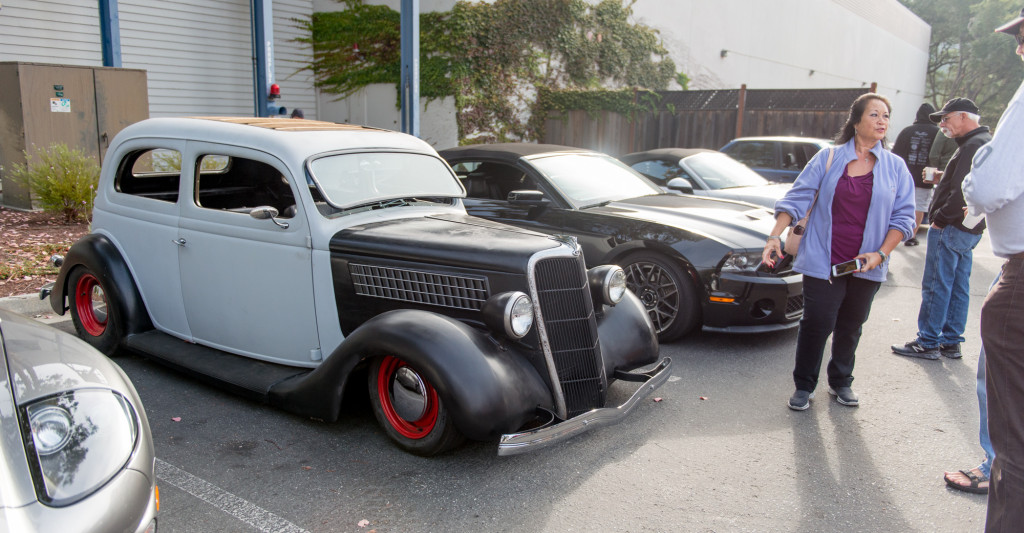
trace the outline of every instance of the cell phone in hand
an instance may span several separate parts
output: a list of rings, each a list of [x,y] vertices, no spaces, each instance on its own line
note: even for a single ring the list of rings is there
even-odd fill
[[[832,277],[838,277],[854,273],[862,269],[863,263],[861,259],[853,259],[853,260],[834,265],[832,267]]]

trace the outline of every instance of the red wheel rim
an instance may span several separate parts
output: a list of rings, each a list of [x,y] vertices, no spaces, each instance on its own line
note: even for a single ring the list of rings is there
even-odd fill
[[[426,402],[422,415],[417,419],[411,421],[404,418],[397,412],[392,395],[392,385],[396,378],[396,373],[401,369],[407,367],[412,370],[406,363],[392,356],[386,356],[381,363],[377,378],[377,390],[381,408],[390,425],[403,437],[411,439],[421,439],[430,434],[436,424],[439,408],[438,396],[435,389],[424,379],[420,377],[423,387],[422,393],[425,398]]]
[[[102,287],[97,278],[88,272],[80,277],[75,288],[75,309],[82,327],[90,336],[99,336],[104,333],[107,325],[107,299]]]

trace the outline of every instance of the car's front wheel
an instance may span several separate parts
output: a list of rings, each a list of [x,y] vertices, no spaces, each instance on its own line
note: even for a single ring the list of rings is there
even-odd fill
[[[97,275],[85,266],[79,266],[70,274],[68,285],[68,298],[73,324],[79,336],[99,351],[109,356],[115,355],[123,335],[124,327],[110,300],[110,294]]]
[[[464,440],[462,434],[456,429],[448,411],[431,383],[415,369],[400,359],[392,356],[378,357],[372,364],[369,374],[369,393],[375,416],[390,438],[406,451],[420,456],[433,456],[455,447]]]
[[[660,342],[670,342],[688,333],[698,324],[700,317],[700,306],[694,285],[690,278],[682,268],[664,256],[650,252],[639,252],[627,257],[621,265],[625,272],[627,286],[643,303],[654,326]]]

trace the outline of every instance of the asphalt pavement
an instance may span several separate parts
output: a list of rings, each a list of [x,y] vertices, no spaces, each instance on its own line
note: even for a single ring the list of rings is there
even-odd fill
[[[860,345],[853,387],[861,396],[860,408],[840,406],[820,387],[809,411],[788,410],[796,330],[754,335],[701,334],[662,347],[662,353],[674,359],[673,377],[623,423],[592,431],[555,447],[516,457],[496,457],[496,443],[471,443],[443,456],[425,459],[404,454],[389,443],[365,403],[355,402],[337,423],[329,424],[292,415],[227,394],[140,357],[122,356],[116,360],[136,384],[148,413],[156,445],[161,499],[160,531],[341,531],[364,532],[473,531],[684,531],[711,532],[904,531],[943,532],[980,531],[984,524],[986,497],[950,490],[942,481],[942,471],[973,467],[981,460],[975,380],[979,350],[978,321],[983,298],[1002,261],[992,255],[987,236],[975,252],[965,357],[927,361],[894,356],[888,346],[914,339],[926,237],[918,247],[901,246],[892,257],[890,278],[878,293]],[[59,318],[34,295],[0,299],[0,305],[74,332],[68,317]],[[623,399],[632,389],[630,383],[615,383],[611,395]]]

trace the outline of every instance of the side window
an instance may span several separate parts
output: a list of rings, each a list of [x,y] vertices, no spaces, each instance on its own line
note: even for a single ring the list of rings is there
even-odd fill
[[[453,167],[467,191],[467,197],[481,199],[506,200],[510,191],[524,189],[535,190],[538,186],[521,170],[509,165],[490,162],[464,162]]]
[[[781,143],[782,155],[782,168],[789,170],[802,170],[806,164],[809,158],[807,153],[808,149],[813,146],[803,143]],[[813,156],[814,152],[809,155]]]
[[[197,205],[204,208],[230,211],[247,214],[255,207],[269,206],[277,209],[280,218],[293,218],[296,213],[296,204],[293,192],[285,177],[271,165],[250,159],[211,154],[201,156],[198,161],[196,171],[195,201]]]
[[[177,201],[181,172],[181,153],[176,150],[156,148],[131,153],[122,162],[115,184],[115,188],[118,192],[173,203]]]
[[[727,154],[750,167],[755,168],[775,168],[775,143],[771,142],[753,141],[747,141],[734,144],[724,151]]]
[[[663,161],[657,160],[649,160],[636,163],[630,166],[638,172],[661,183],[666,182],[674,177],[678,176],[679,167],[675,167],[673,174],[669,174],[673,169],[670,165]]]
[[[818,145],[809,143],[802,143],[798,152],[798,158],[802,157],[802,163],[800,163],[800,169],[802,169],[806,164],[820,149]]]

